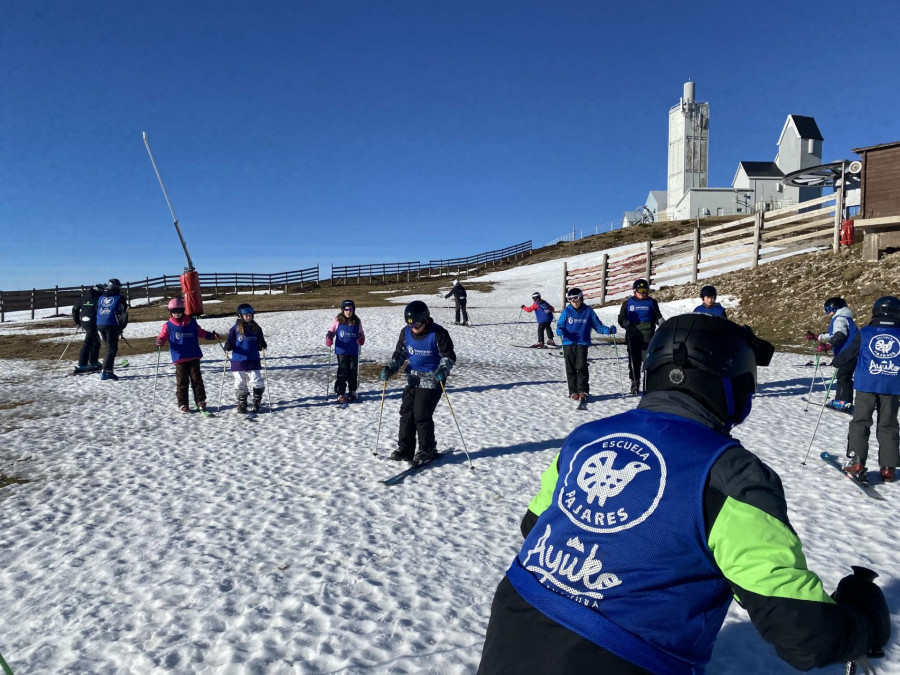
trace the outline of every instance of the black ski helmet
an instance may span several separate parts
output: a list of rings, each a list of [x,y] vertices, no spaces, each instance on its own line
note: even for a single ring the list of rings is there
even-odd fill
[[[102,283],[96,283],[92,288],[93,291],[101,293],[106,290],[106,285]]]
[[[835,312],[839,309],[847,307],[846,303],[842,298],[838,297],[831,297],[825,301],[823,306],[825,313]]]
[[[717,298],[717,291],[715,287],[711,285],[706,285],[700,289],[700,298],[708,297]]]
[[[352,299],[347,299],[343,301],[342,302],[340,306],[341,311],[349,307],[355,311],[355,303]]]
[[[569,300],[574,300],[579,299],[583,300],[583,293],[581,289],[577,287],[573,287],[568,290],[565,297]]]
[[[245,303],[242,303],[237,306],[236,311],[239,317],[245,314],[255,314],[253,307],[249,304]]]
[[[873,305],[872,312],[873,318],[879,316],[884,316],[894,318],[900,318],[900,299],[894,296],[884,296],[876,300]]]
[[[633,291],[638,292],[649,292],[650,289],[649,284],[646,279],[640,278],[635,280],[633,284]]]
[[[532,297],[532,299],[536,301],[541,299],[541,294],[538,292],[534,292],[531,297]]]
[[[740,424],[749,414],[757,380],[757,366],[768,366],[774,351],[772,344],[755,336],[749,326],[741,326],[729,320],[705,314],[693,313],[674,317],[664,322],[650,341],[643,367],[646,372],[646,392],[672,390],[686,393],[701,403],[728,427]]]
[[[414,300],[407,305],[404,311],[404,316],[405,322],[409,325],[416,323],[424,323],[430,318],[430,313],[426,304],[420,300]]]
[[[107,290],[114,291],[120,289],[122,284],[119,280],[115,278],[110,278],[106,286]]]

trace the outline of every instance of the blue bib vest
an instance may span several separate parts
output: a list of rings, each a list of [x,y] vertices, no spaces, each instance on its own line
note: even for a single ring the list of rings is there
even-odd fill
[[[199,344],[199,327],[195,319],[191,318],[184,326],[168,321],[168,333],[170,353],[172,363],[183,360],[201,358],[202,354]]]
[[[634,325],[642,323],[652,323],[654,320],[653,301],[648,297],[642,300],[633,297],[627,300],[627,304],[626,317],[630,324]]]
[[[249,361],[259,362],[260,358],[260,354],[258,334],[249,334],[241,335],[240,331],[235,330],[234,346],[232,353],[232,361],[240,362]]]
[[[846,346],[850,344],[858,331],[858,328],[855,322],[852,318],[847,318],[847,319],[849,325],[847,339],[839,346],[833,347],[833,351],[835,356],[839,354]],[[836,316],[832,318],[829,328],[828,333],[833,335]]]
[[[858,360],[854,375],[854,388],[858,391],[879,394],[900,395],[900,327],[889,327],[867,326],[860,330],[861,338]]]
[[[711,307],[707,307],[702,304],[698,306],[694,309],[694,313],[708,314],[714,316],[725,317],[725,311],[723,307],[718,303],[714,303]]]
[[[593,310],[583,304],[581,310],[577,311],[569,304],[561,314],[560,319],[563,323],[562,332],[563,341],[576,344],[589,345],[592,326],[592,320]]]
[[[357,355],[359,352],[359,346],[357,343],[359,328],[359,324],[354,323],[352,324],[339,324],[336,331],[334,344],[335,350],[335,354],[342,355]]]
[[[108,296],[104,295],[99,298],[97,302],[97,326],[101,329],[109,329],[118,327],[117,311],[123,299],[121,295]]]
[[[711,657],[713,645],[730,603],[731,591],[706,544],[703,493],[709,470],[723,451],[737,442],[702,425],[674,415],[635,410],[577,427],[565,442],[559,456],[559,476],[550,506],[538,519],[506,575],[522,597],[546,616],[628,661],[653,672],[672,674],[701,673]]]
[[[553,313],[548,302],[540,300],[536,301],[537,307],[535,310],[535,316],[538,323],[551,322],[553,319]]]
[[[405,331],[405,347],[408,355],[409,365],[411,369],[419,372],[434,372],[440,363],[441,358],[437,349],[435,332],[432,330],[423,337],[417,340],[413,336],[411,329],[408,325]]]

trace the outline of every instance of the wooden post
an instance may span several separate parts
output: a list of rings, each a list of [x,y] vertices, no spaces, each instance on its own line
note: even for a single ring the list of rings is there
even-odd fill
[[[652,252],[652,240],[647,240],[645,247],[646,260],[645,267],[645,277],[648,283],[648,285],[652,284],[652,262],[651,258]]]
[[[235,293],[237,296],[238,292],[238,277],[237,273],[234,274]]]
[[[131,301],[130,294],[130,282],[127,281],[125,285],[126,291],[126,302],[130,305]]]
[[[561,307],[565,307],[566,303],[567,283],[568,272],[567,269],[567,262],[564,261],[563,266],[563,283],[562,302]]]
[[[700,237],[699,218],[698,220],[698,224],[695,228],[693,242],[692,278],[692,283],[696,283],[698,279],[700,254],[700,245],[701,247]]]
[[[218,291],[218,274],[216,271],[214,274],[214,294],[217,298],[219,294]]]
[[[56,285],[54,291],[54,298],[55,314],[59,316],[59,310],[58,289],[58,285]]]
[[[31,294],[31,319],[33,320],[35,317],[35,301],[36,289],[33,288]]]
[[[147,305],[149,308],[151,302],[150,297],[150,295],[149,276],[145,277],[145,286]]]
[[[166,275],[164,274],[162,275],[163,287],[163,292],[164,300],[169,297],[168,296],[167,286]]]
[[[0,323],[4,322],[5,320],[5,312],[3,300],[3,293],[4,292],[0,291]]]
[[[834,218],[833,251],[835,253],[839,252],[840,240],[840,233],[843,216],[843,208],[845,193],[844,189],[845,177],[845,166],[842,162],[841,169],[841,180],[839,189],[836,193],[834,209],[835,209]]]
[[[751,268],[756,268],[758,265],[760,255],[762,231],[764,226],[764,212],[761,210],[755,214],[754,221],[754,231],[753,254],[753,258],[751,262]]]
[[[602,258],[601,269],[601,305],[605,304],[606,300],[608,279],[608,261],[609,257],[607,253],[604,253]]]

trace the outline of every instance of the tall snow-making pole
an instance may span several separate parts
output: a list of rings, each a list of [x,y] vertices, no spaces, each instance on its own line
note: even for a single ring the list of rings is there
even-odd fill
[[[151,151],[147,133],[143,131],[143,140],[166,201],[173,219],[174,225],[187,259],[188,265],[185,271],[194,271],[194,266],[181,231],[178,220],[175,214],[159,171]]]

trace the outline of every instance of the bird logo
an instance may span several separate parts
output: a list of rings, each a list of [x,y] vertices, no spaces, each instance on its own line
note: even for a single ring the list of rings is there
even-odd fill
[[[900,342],[894,336],[887,334],[877,334],[870,342],[870,348],[873,354],[878,358],[893,358],[900,355]]]
[[[593,504],[596,499],[598,506],[604,506],[608,498],[618,495],[632,481],[637,474],[650,468],[647,464],[639,461],[630,461],[621,469],[614,469],[613,464],[617,456],[614,451],[608,450],[596,454],[589,458],[582,466],[577,478],[577,485],[585,491],[588,504]]]

